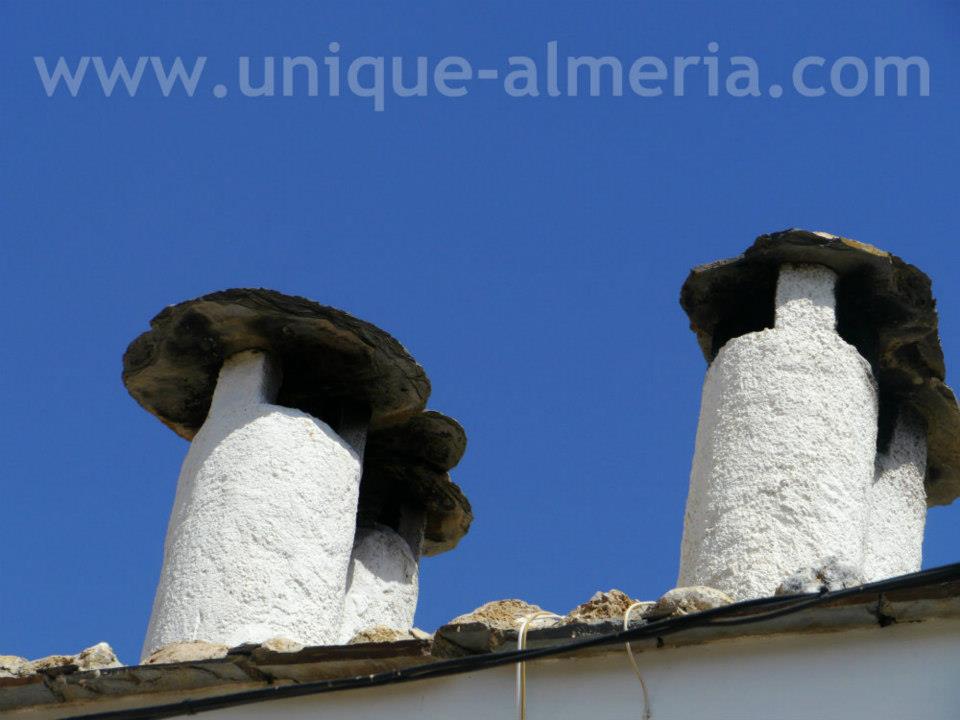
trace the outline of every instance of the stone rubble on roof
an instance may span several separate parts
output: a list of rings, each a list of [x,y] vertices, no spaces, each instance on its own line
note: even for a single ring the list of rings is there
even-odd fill
[[[540,607],[515,598],[487,603],[470,613],[456,617],[436,631],[432,653],[439,657],[452,657],[496,651],[516,644],[521,621],[545,610]],[[527,640],[531,646],[622,630],[623,617],[627,609],[636,601],[621,590],[613,589],[608,591],[600,591],[565,615],[538,618],[531,626]],[[646,602],[631,613],[631,625],[643,622],[643,617],[653,606],[654,602]]]
[[[294,653],[299,652],[305,648],[305,645],[297,641],[282,637],[275,637],[267,640],[259,645],[260,648],[273,652],[280,653]]]
[[[703,586],[676,587],[663,595],[648,611],[646,618],[652,619],[697,613],[730,604],[734,601],[727,595],[719,590]]]
[[[507,642],[516,642],[518,626],[521,620],[544,610],[540,607],[518,599],[506,599],[487,603],[471,612],[458,616],[437,630],[434,636],[433,655],[441,657],[453,657],[494,651]]]
[[[456,617],[447,625],[469,625],[479,623],[491,628],[505,630],[514,628],[521,619],[532,614],[545,611],[539,606],[517,599],[505,599],[487,603],[471,612]]]
[[[296,645],[279,637],[255,647],[248,645],[229,649],[225,656],[199,660],[199,654],[223,650],[206,642],[178,650],[194,654],[177,661],[128,667],[115,665],[115,656],[104,643],[72,656],[53,656],[34,663],[22,658],[0,655],[0,713],[10,710],[46,713],[52,712],[59,717],[93,712],[112,702],[130,703],[128,707],[180,701],[186,697],[227,695],[252,689],[389,672],[434,662],[445,655],[442,642],[432,644],[426,638],[295,650]],[[878,623],[877,592],[869,589],[785,616],[745,625],[711,625],[631,642],[634,652],[649,652],[751,636],[877,628],[892,622],[905,623],[960,616],[960,581],[886,590],[883,594],[883,621]],[[542,647],[618,632],[623,626],[619,611],[630,598],[614,590],[595,595],[559,621],[548,619],[531,629],[527,647]],[[459,655],[515,649],[516,631],[510,636],[503,630],[540,608],[518,599],[490,603],[456,619],[446,629],[491,623],[501,630],[500,642],[459,646]],[[682,587],[664,595],[680,609],[706,605],[720,600],[714,592]],[[620,643],[575,651],[576,656],[624,652]],[[654,619],[640,608],[632,626]],[[745,617],[756,610],[733,608],[733,617]],[[100,670],[92,665],[111,660]],[[64,659],[77,661],[59,666]]]
[[[34,673],[30,668],[31,662],[25,658],[19,656],[5,655],[0,655],[0,678],[22,677]]]
[[[141,664],[145,665],[166,664],[181,662],[188,662],[224,658],[228,653],[229,649],[227,645],[202,641],[174,642],[161,647],[149,655]]]
[[[412,628],[408,630],[392,628],[381,626],[377,626],[357,632],[349,641],[348,645],[398,642],[408,640],[432,640],[432,635],[418,628]]]
[[[538,606],[514,599],[489,602],[470,613],[456,617],[435,632],[432,654],[441,657],[452,657],[496,651],[516,644],[521,620],[544,610]],[[637,601],[619,589],[600,591],[565,615],[554,618],[545,617],[530,629],[528,640],[530,646],[621,631],[626,610]],[[730,597],[718,590],[707,587],[682,587],[670,590],[657,601],[645,601],[631,612],[630,623],[631,627],[656,619],[690,614],[723,606],[733,602]]]
[[[628,608],[637,601],[618,589],[612,589],[608,591],[598,591],[587,601],[577,606],[566,615],[565,622],[587,622],[616,619],[622,619]],[[653,603],[649,602],[635,609],[631,615],[632,618],[641,617]]]
[[[104,642],[100,642],[75,654],[69,655],[52,655],[32,661],[16,656],[0,655],[0,677],[25,677],[43,672],[73,672],[113,668],[122,666],[110,645]]]
[[[230,648],[226,645],[199,641],[173,643],[158,649],[142,662],[142,666],[170,665],[220,660],[236,655],[274,656],[328,650],[334,652],[347,646],[360,645],[384,646],[411,641],[429,643],[432,657],[451,657],[495,651],[516,643],[521,620],[545,611],[540,606],[517,599],[505,599],[487,603],[446,623],[433,635],[418,628],[402,629],[378,626],[359,631],[345,645],[305,647],[296,641],[280,637],[270,639],[260,644]],[[638,601],[618,589],[597,592],[565,615],[541,618],[530,627],[530,637],[549,643],[562,639],[619,631],[628,608]],[[95,669],[123,667],[107,643],[100,643],[74,655],[55,655],[32,661],[16,656],[0,655],[0,678],[25,677],[35,674],[60,670],[71,673]],[[716,608],[733,602],[727,595],[713,588],[695,586],[671,589],[656,601],[645,601],[631,613],[631,626],[666,617],[690,614]],[[826,566],[817,571],[805,568],[784,582],[784,592],[819,592],[823,584],[830,590],[852,586],[845,579],[842,567]]]
[[[227,645],[202,641],[192,641],[172,643],[161,647],[143,661],[142,665],[154,665],[203,661],[223,658],[230,654],[249,649],[254,647],[261,650],[273,653],[298,653],[306,648],[302,643],[283,637],[275,637],[255,646],[240,646],[231,649]]]

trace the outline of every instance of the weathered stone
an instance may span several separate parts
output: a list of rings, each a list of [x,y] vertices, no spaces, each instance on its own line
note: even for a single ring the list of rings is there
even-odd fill
[[[431,388],[425,372],[391,335],[342,311],[306,299],[264,289],[233,289],[213,293],[166,308],[151,321],[151,329],[133,341],[124,355],[123,381],[131,395],[144,407],[181,436],[191,440],[206,418],[219,370],[225,358],[245,350],[262,350],[277,358],[282,368],[283,382],[277,403],[299,409],[336,426],[345,411],[357,406],[369,409],[371,429],[400,423],[423,410]]]
[[[378,642],[358,642],[353,644],[318,646],[308,646],[296,653],[274,652],[259,646],[232,649],[229,659],[256,675],[258,671],[278,682],[289,680],[297,682],[309,682],[322,679],[334,679],[387,671],[427,662],[431,659],[429,635],[426,639],[408,634],[396,641]]]
[[[293,653],[302,651],[305,646],[297,641],[282,637],[270,638],[259,646],[262,648],[273,652],[284,653]]]
[[[948,504],[960,495],[960,409],[950,388],[945,385],[945,368],[938,332],[938,321],[929,278],[917,268],[878,248],[842,237],[793,229],[760,237],[742,256],[694,267],[682,288],[680,301],[709,363],[721,348],[731,338],[773,326],[776,283],[780,266],[786,263],[816,264],[829,267],[839,275],[837,287],[837,332],[869,361],[879,385],[881,445],[889,439],[900,407],[914,409],[927,424],[928,459],[926,481],[928,505]]]
[[[606,592],[598,591],[586,602],[578,606],[569,612],[566,617],[566,622],[593,622],[605,620],[622,620],[628,608],[636,602],[620,590],[613,589]],[[634,609],[631,615],[631,619],[637,619],[643,616],[646,611],[656,603],[650,602]]]
[[[0,678],[21,677],[31,674],[30,661],[24,658],[18,656],[0,655]]]
[[[115,654],[111,646],[105,642],[101,642],[80,652],[76,657],[76,663],[81,671],[97,669],[101,669],[122,666]]]
[[[434,636],[433,655],[441,657],[453,657],[494,651],[507,642],[512,642],[516,640],[521,619],[543,611],[541,607],[515,599],[507,599],[487,603],[471,612],[457,617],[437,630]]]
[[[427,556],[433,556],[453,549],[468,531],[473,519],[472,507],[463,492],[451,479],[448,473],[421,463],[413,463],[401,459],[376,458],[366,461],[360,491],[359,515],[363,523],[378,522],[392,527],[391,519],[408,508],[423,515],[423,540],[420,553]]]
[[[358,514],[361,524],[384,524],[402,533],[399,521],[407,512],[423,518],[424,530],[421,548],[413,548],[415,555],[433,556],[452,549],[468,531],[473,519],[471,504],[447,472],[460,461],[466,446],[466,433],[456,421],[436,411],[425,411],[402,424],[370,433],[366,444]]]
[[[429,410],[409,418],[405,423],[376,431],[371,433],[367,442],[366,452],[375,456],[405,459],[426,464],[440,471],[446,471],[456,466],[463,456],[467,442],[466,434],[461,425],[453,419],[435,411]]]
[[[229,648],[225,645],[200,641],[171,643],[160,648],[147,657],[141,664],[146,665],[164,664],[225,658],[228,653]]]
[[[826,559],[820,567],[804,567],[786,578],[776,590],[774,595],[783,595],[806,594],[844,589],[858,586],[863,582],[857,567],[841,561],[837,558],[833,557]]]
[[[117,667],[122,666],[109,644],[102,642],[73,655],[53,655],[31,661],[26,669],[25,675],[40,672],[72,672]]]
[[[359,631],[346,643],[350,645],[369,643],[388,643],[412,640],[429,640],[432,636],[424,631],[414,628],[407,630],[386,627],[384,626],[376,626]]]
[[[471,612],[459,616],[450,621],[445,627],[479,623],[491,628],[504,630],[515,629],[521,619],[539,612],[543,612],[543,608],[518,599],[506,599],[487,603]]]
[[[43,657],[30,662],[28,674],[56,670],[62,670],[72,672],[77,670],[76,655],[62,655],[58,654]]]
[[[704,611],[731,604],[733,600],[726,594],[713,588],[702,586],[690,586],[672,589],[662,596],[645,614],[648,619],[667,617],[677,615],[685,615]]]

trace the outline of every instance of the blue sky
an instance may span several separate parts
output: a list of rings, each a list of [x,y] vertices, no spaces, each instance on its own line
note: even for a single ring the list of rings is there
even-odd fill
[[[949,376],[956,383],[960,354],[960,246],[957,242],[959,4],[517,2],[343,3],[56,4],[0,2],[0,51],[5,69],[0,107],[0,263],[5,411],[0,517],[5,543],[0,559],[0,652],[35,657],[110,641],[125,662],[135,662],[148,620],[177,473],[188,446],[135,404],[119,381],[122,351],[164,305],[227,287],[263,285],[343,308],[394,333],[426,368],[435,387],[430,405],[459,419],[469,432],[470,447],[455,476],[474,504],[475,526],[454,553],[423,561],[418,625],[428,630],[493,598],[519,597],[562,613],[600,589],[616,587],[641,598],[654,599],[675,582],[683,513],[704,363],[676,298],[691,266],[739,252],[759,233],[795,226],[828,230],[879,245],[924,268],[934,280]],[[547,42],[556,41],[561,55],[640,57],[704,56],[716,41],[722,88],[732,55],[751,55],[759,66],[762,97],[709,96],[704,70],[688,75],[684,97],[547,96],[511,98],[497,81],[473,81],[463,97],[386,97],[382,113],[353,93],[244,98],[238,89],[237,58],[247,55],[258,74],[265,56],[327,56],[335,40],[345,64],[360,56],[464,56],[476,67],[506,68],[510,55],[544,59]],[[930,66],[930,95],[801,98],[789,87],[793,63],[811,54],[827,58],[922,55]],[[63,89],[46,97],[33,57],[76,62],[81,56],[207,59],[196,93],[161,95],[148,67],[140,93],[105,97],[91,74],[75,98]],[[957,561],[960,508],[929,513],[925,566]],[[788,89],[777,99],[767,93],[774,81]]]

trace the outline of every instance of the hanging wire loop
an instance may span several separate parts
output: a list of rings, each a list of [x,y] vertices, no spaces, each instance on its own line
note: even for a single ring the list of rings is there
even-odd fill
[[[526,720],[526,662],[518,662],[516,669],[516,701],[519,720]],[[525,649],[527,633],[531,624],[539,619],[551,618],[557,620],[563,620],[562,616],[546,611],[540,611],[521,618],[518,634],[517,650],[521,651]]]
[[[652,716],[649,699],[648,689],[642,675],[638,664],[632,650],[631,644],[628,640],[625,645],[627,656],[631,666],[639,680],[642,691],[643,703],[643,709],[642,716],[643,720],[651,720]],[[629,622],[632,611],[636,608],[646,604],[643,602],[635,602],[628,607],[624,614],[623,623],[623,631],[629,630]]]

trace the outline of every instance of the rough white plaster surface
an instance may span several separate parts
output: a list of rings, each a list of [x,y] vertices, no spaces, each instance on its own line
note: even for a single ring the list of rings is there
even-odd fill
[[[873,483],[877,419],[877,389],[868,363],[835,332],[834,272],[822,266],[782,266],[777,288],[775,328],[733,338],[718,353],[706,375],[686,512],[678,586],[704,585],[720,589],[737,600],[772,595],[781,582],[800,567],[816,566],[828,556],[862,568],[867,488]]]
[[[378,626],[401,630],[412,629],[418,596],[418,563],[407,542],[391,528],[379,525],[358,528],[350,565],[340,642],[345,644],[359,631]]]
[[[283,636],[310,645],[335,643],[339,634],[348,566],[354,536],[361,467],[355,452],[324,423],[304,412],[271,404],[279,385],[279,374],[265,354],[245,351],[228,359],[221,370],[208,417],[192,443],[181,472],[165,545],[164,564],[142,657],[169,643],[196,640],[232,645]]]
[[[864,572],[865,580],[872,581],[918,571],[921,567],[923,538],[926,515],[926,496],[924,486],[926,467],[926,433],[921,423],[902,412],[898,419],[890,445],[886,453],[878,454],[876,461],[876,476],[867,493],[868,517],[865,542]]]

